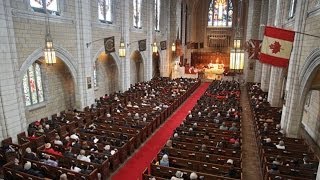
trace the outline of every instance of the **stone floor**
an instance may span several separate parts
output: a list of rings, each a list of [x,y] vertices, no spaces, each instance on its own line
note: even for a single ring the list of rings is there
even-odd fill
[[[258,152],[258,148],[256,140],[255,132],[253,124],[252,115],[252,114],[248,100],[248,98],[247,91],[245,86],[241,86],[241,95],[240,102],[243,110],[242,113],[242,167],[243,179],[246,180],[262,180],[263,178],[260,166],[260,160]]]

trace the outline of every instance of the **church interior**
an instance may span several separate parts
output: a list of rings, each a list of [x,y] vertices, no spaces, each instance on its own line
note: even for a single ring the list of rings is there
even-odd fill
[[[98,0],[0,0],[0,175],[0,179],[13,180],[108,180],[223,180],[241,179],[246,180],[301,180],[320,179],[320,70],[320,0]]]

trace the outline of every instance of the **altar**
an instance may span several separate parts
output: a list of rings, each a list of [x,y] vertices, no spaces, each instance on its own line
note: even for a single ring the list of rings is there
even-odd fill
[[[224,64],[219,64],[209,63],[208,65],[203,68],[204,76],[205,79],[212,79],[221,80],[222,76],[223,78],[224,69],[225,71],[224,66]]]

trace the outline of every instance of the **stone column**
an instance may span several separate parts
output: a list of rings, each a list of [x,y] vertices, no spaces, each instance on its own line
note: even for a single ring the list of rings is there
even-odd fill
[[[261,83],[261,87],[262,91],[267,92],[269,91],[270,76],[271,66],[272,65],[266,64],[262,64],[262,68]]]
[[[258,39],[259,37],[260,17],[262,0],[251,0],[249,1],[248,14],[247,28],[246,35],[246,41],[250,40],[251,39]],[[250,69],[250,64],[254,64],[256,60],[257,59],[248,59],[248,57],[247,52],[245,56],[244,69],[244,78],[246,82],[253,82],[254,80],[255,73],[254,69]]]
[[[91,32],[92,34],[91,23],[91,9],[90,0],[82,0],[80,1],[75,1],[76,20],[77,42],[77,50],[78,68],[77,66],[78,72],[78,83],[77,85],[79,90],[78,93],[80,94],[76,94],[77,106],[78,109],[81,110],[86,106],[91,105],[94,101],[95,98],[94,93],[93,83],[90,89],[87,85],[88,81],[92,83],[93,69],[91,60],[91,50],[92,46],[86,47],[86,43],[91,42],[92,38]]]
[[[149,81],[152,77],[153,66],[152,59],[153,52],[152,51],[152,46],[154,42],[154,37],[155,39],[158,47],[158,51],[160,52],[159,39],[156,38],[157,35],[154,29],[155,20],[154,16],[154,12],[155,13],[153,9],[154,5],[154,1],[147,1],[147,13],[149,14],[147,24],[147,34],[148,38],[146,39],[150,39],[150,42],[146,51],[142,53],[145,55],[144,62],[144,81]],[[148,45],[148,42],[147,43]]]
[[[281,102],[281,94],[282,84],[284,77],[284,73],[282,73],[284,70],[284,68],[280,67],[272,66],[271,69],[270,79],[268,95],[268,101],[272,107],[279,107],[282,105]],[[285,4],[280,2],[283,0],[277,0],[276,15],[274,22],[275,26],[278,26],[282,24],[280,21],[283,19],[280,15],[283,11],[286,8],[282,6]]]
[[[259,32],[259,40],[262,40],[264,35],[264,28],[260,25],[263,24],[267,24],[268,14],[269,5],[269,0],[262,0],[261,5],[260,21]],[[255,67],[254,82],[261,82],[262,70],[262,64],[258,59],[255,63]]]
[[[304,35],[296,34],[291,55],[289,62],[289,66],[286,87],[286,96],[285,104],[283,107],[281,121],[281,125],[288,137],[297,137],[298,133],[301,123],[304,105],[299,101],[300,97],[299,98],[300,90],[300,83],[299,79],[300,71],[299,72],[300,64],[300,59],[302,51],[302,44]],[[295,15],[295,19],[294,30],[297,31],[304,32],[305,26],[305,17],[307,16],[308,2],[297,1],[297,7]]]
[[[0,80],[0,141],[8,137],[12,137],[14,142],[16,142],[16,134],[22,132],[26,130],[26,126],[25,111],[22,96],[23,94],[21,85],[18,79],[23,77],[19,77],[18,58],[15,40],[15,35],[10,4],[10,1],[0,0],[0,66],[0,73],[1,71]]]
[[[282,106],[281,101],[282,103],[281,97],[281,93],[283,82],[283,71],[285,71],[284,68],[278,67],[273,66],[271,69],[270,82],[269,86],[268,101],[272,107],[280,107]]]
[[[122,7],[123,7],[122,23],[121,27],[122,26],[124,34],[124,38],[125,44],[129,43],[130,41],[130,34],[129,30],[132,25],[131,23],[130,25],[130,19],[132,19],[132,15],[130,13],[130,6],[132,5],[132,1],[126,0],[121,0]],[[122,91],[126,91],[130,86],[130,76],[131,72],[130,65],[130,58],[131,52],[130,47],[129,45],[126,49],[126,57],[123,57],[122,65],[121,68],[123,80],[123,87]]]

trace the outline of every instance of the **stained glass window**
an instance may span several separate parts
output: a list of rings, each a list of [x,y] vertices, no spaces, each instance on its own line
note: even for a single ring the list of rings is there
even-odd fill
[[[102,22],[107,22],[111,23],[112,22],[111,9],[111,0],[98,0],[98,8],[99,20]]]
[[[23,89],[25,100],[25,102],[26,106],[33,105],[44,101],[44,97],[43,92],[41,74],[41,69],[39,64],[38,63],[34,63],[33,65],[29,67],[26,73],[23,78]]]
[[[155,22],[155,29],[156,31],[160,31],[160,0],[155,0],[154,8]]]
[[[296,7],[296,0],[291,0],[289,6],[289,15],[288,13],[289,18],[293,18],[295,13]]]
[[[37,12],[41,12],[46,13],[46,10],[50,13],[52,14],[59,15],[58,10],[58,0],[30,0],[30,5],[33,9],[33,10]]]
[[[133,0],[133,26],[137,28],[141,28],[141,0]]]
[[[219,27],[232,27],[233,8],[232,0],[211,0],[208,13],[208,26]]]

